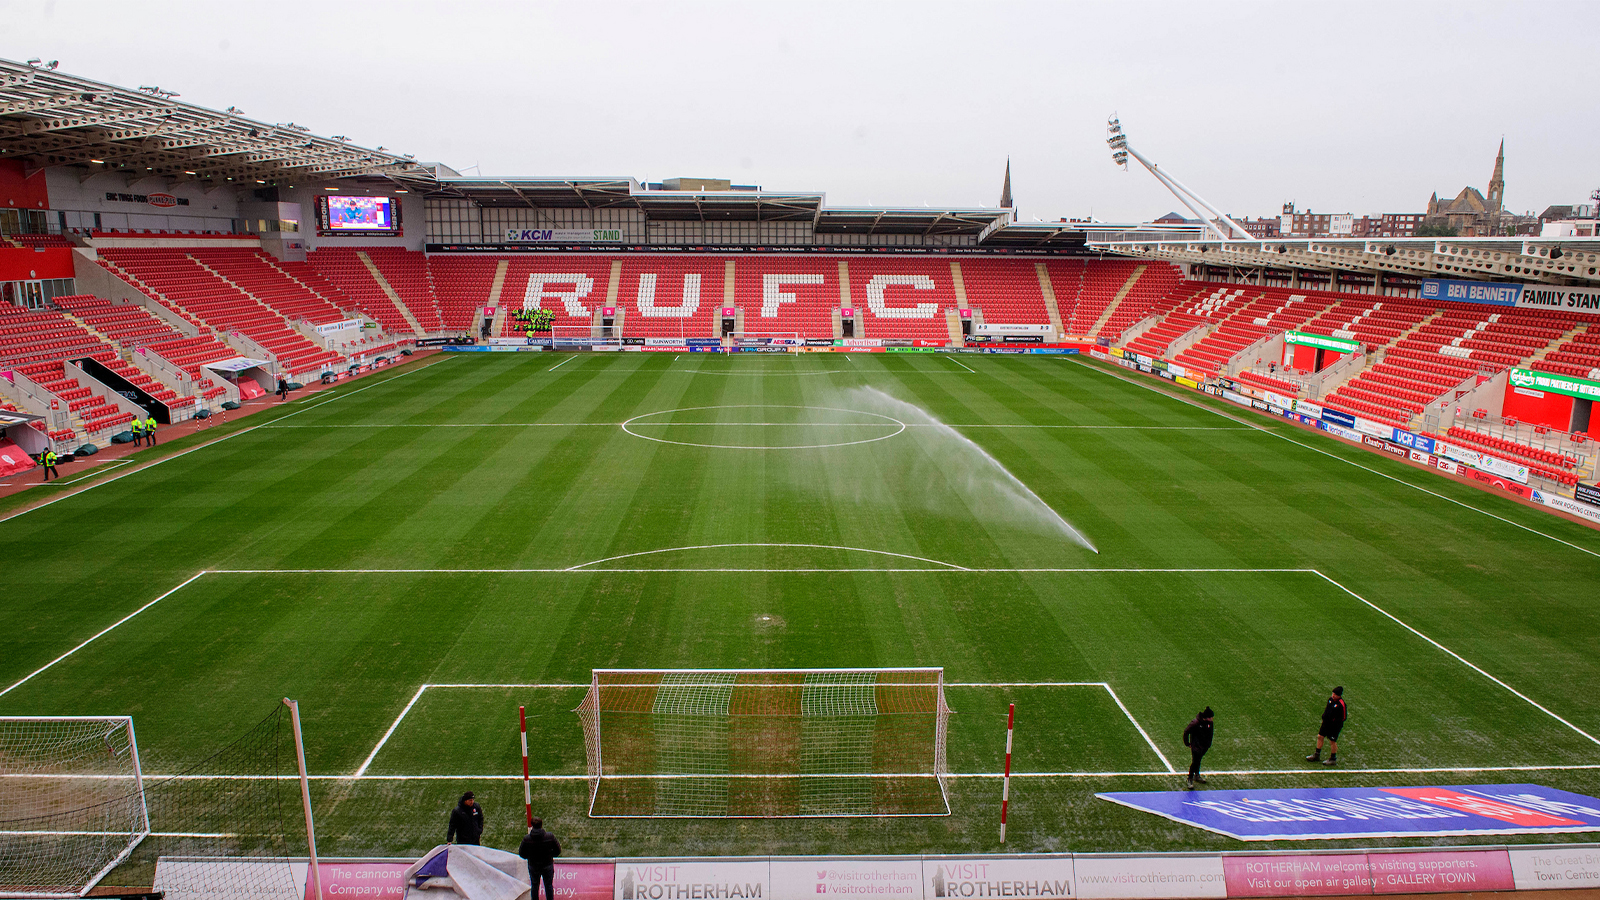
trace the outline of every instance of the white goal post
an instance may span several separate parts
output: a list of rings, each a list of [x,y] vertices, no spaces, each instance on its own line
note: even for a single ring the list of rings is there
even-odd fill
[[[83,897],[151,832],[133,724],[130,717],[79,717],[0,717],[0,897]]]
[[[946,742],[950,710],[946,703],[942,668],[862,668],[854,669],[593,669],[589,692],[577,710],[584,729],[590,790],[591,817],[795,817],[948,815]]]

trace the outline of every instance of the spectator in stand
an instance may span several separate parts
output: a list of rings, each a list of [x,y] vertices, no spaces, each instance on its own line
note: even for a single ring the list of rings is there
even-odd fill
[[[539,900],[540,883],[543,883],[545,900],[556,900],[553,889],[554,867],[554,858],[559,857],[562,851],[558,839],[551,833],[544,830],[542,818],[533,817],[529,831],[520,844],[519,855],[527,861],[531,885],[530,900]]]

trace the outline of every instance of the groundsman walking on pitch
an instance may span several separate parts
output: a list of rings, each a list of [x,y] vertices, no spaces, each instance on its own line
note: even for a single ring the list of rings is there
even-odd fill
[[[1330,753],[1325,765],[1335,765],[1337,761],[1337,739],[1348,716],[1348,710],[1343,697],[1343,686],[1335,686],[1325,704],[1313,754],[1304,758],[1309,762],[1320,762],[1324,739],[1328,742]]]

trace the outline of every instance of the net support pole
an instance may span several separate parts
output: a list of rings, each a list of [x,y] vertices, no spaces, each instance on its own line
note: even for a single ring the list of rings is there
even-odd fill
[[[321,900],[323,895],[315,841],[313,817],[303,742],[301,724],[297,702],[285,697],[283,701],[290,711],[292,727],[295,743],[307,838],[309,863],[308,880],[309,894],[312,900]]]
[[[532,828],[531,793],[531,785],[529,769],[528,744],[525,707],[519,705],[519,716],[524,786],[526,819],[528,828]]]
[[[1004,769],[1000,821],[1000,843],[1005,843],[1009,795],[1009,783],[1011,766],[1015,704],[1011,702],[1008,709],[1008,715]]]

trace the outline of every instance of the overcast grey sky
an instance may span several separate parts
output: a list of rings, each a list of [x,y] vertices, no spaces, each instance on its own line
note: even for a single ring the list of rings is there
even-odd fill
[[[1276,215],[1283,200],[1323,212],[1419,212],[1432,191],[1452,196],[1467,184],[1485,189],[1502,134],[1507,144],[1507,207],[1519,211],[1582,201],[1600,184],[1600,2],[1229,3],[1047,2],[520,2],[187,2],[0,0],[0,57],[59,59],[63,71],[124,86],[157,85],[213,109],[235,105],[260,121],[289,121],[486,175],[632,176],[649,182],[677,176],[725,177],[775,190],[823,190],[830,205],[995,206],[1007,156],[1022,221],[1092,214],[1106,221],[1153,218],[1178,205],[1147,172],[1116,170],[1103,143],[1106,114],[1117,110],[1136,148],[1222,208],[1237,215]]]

